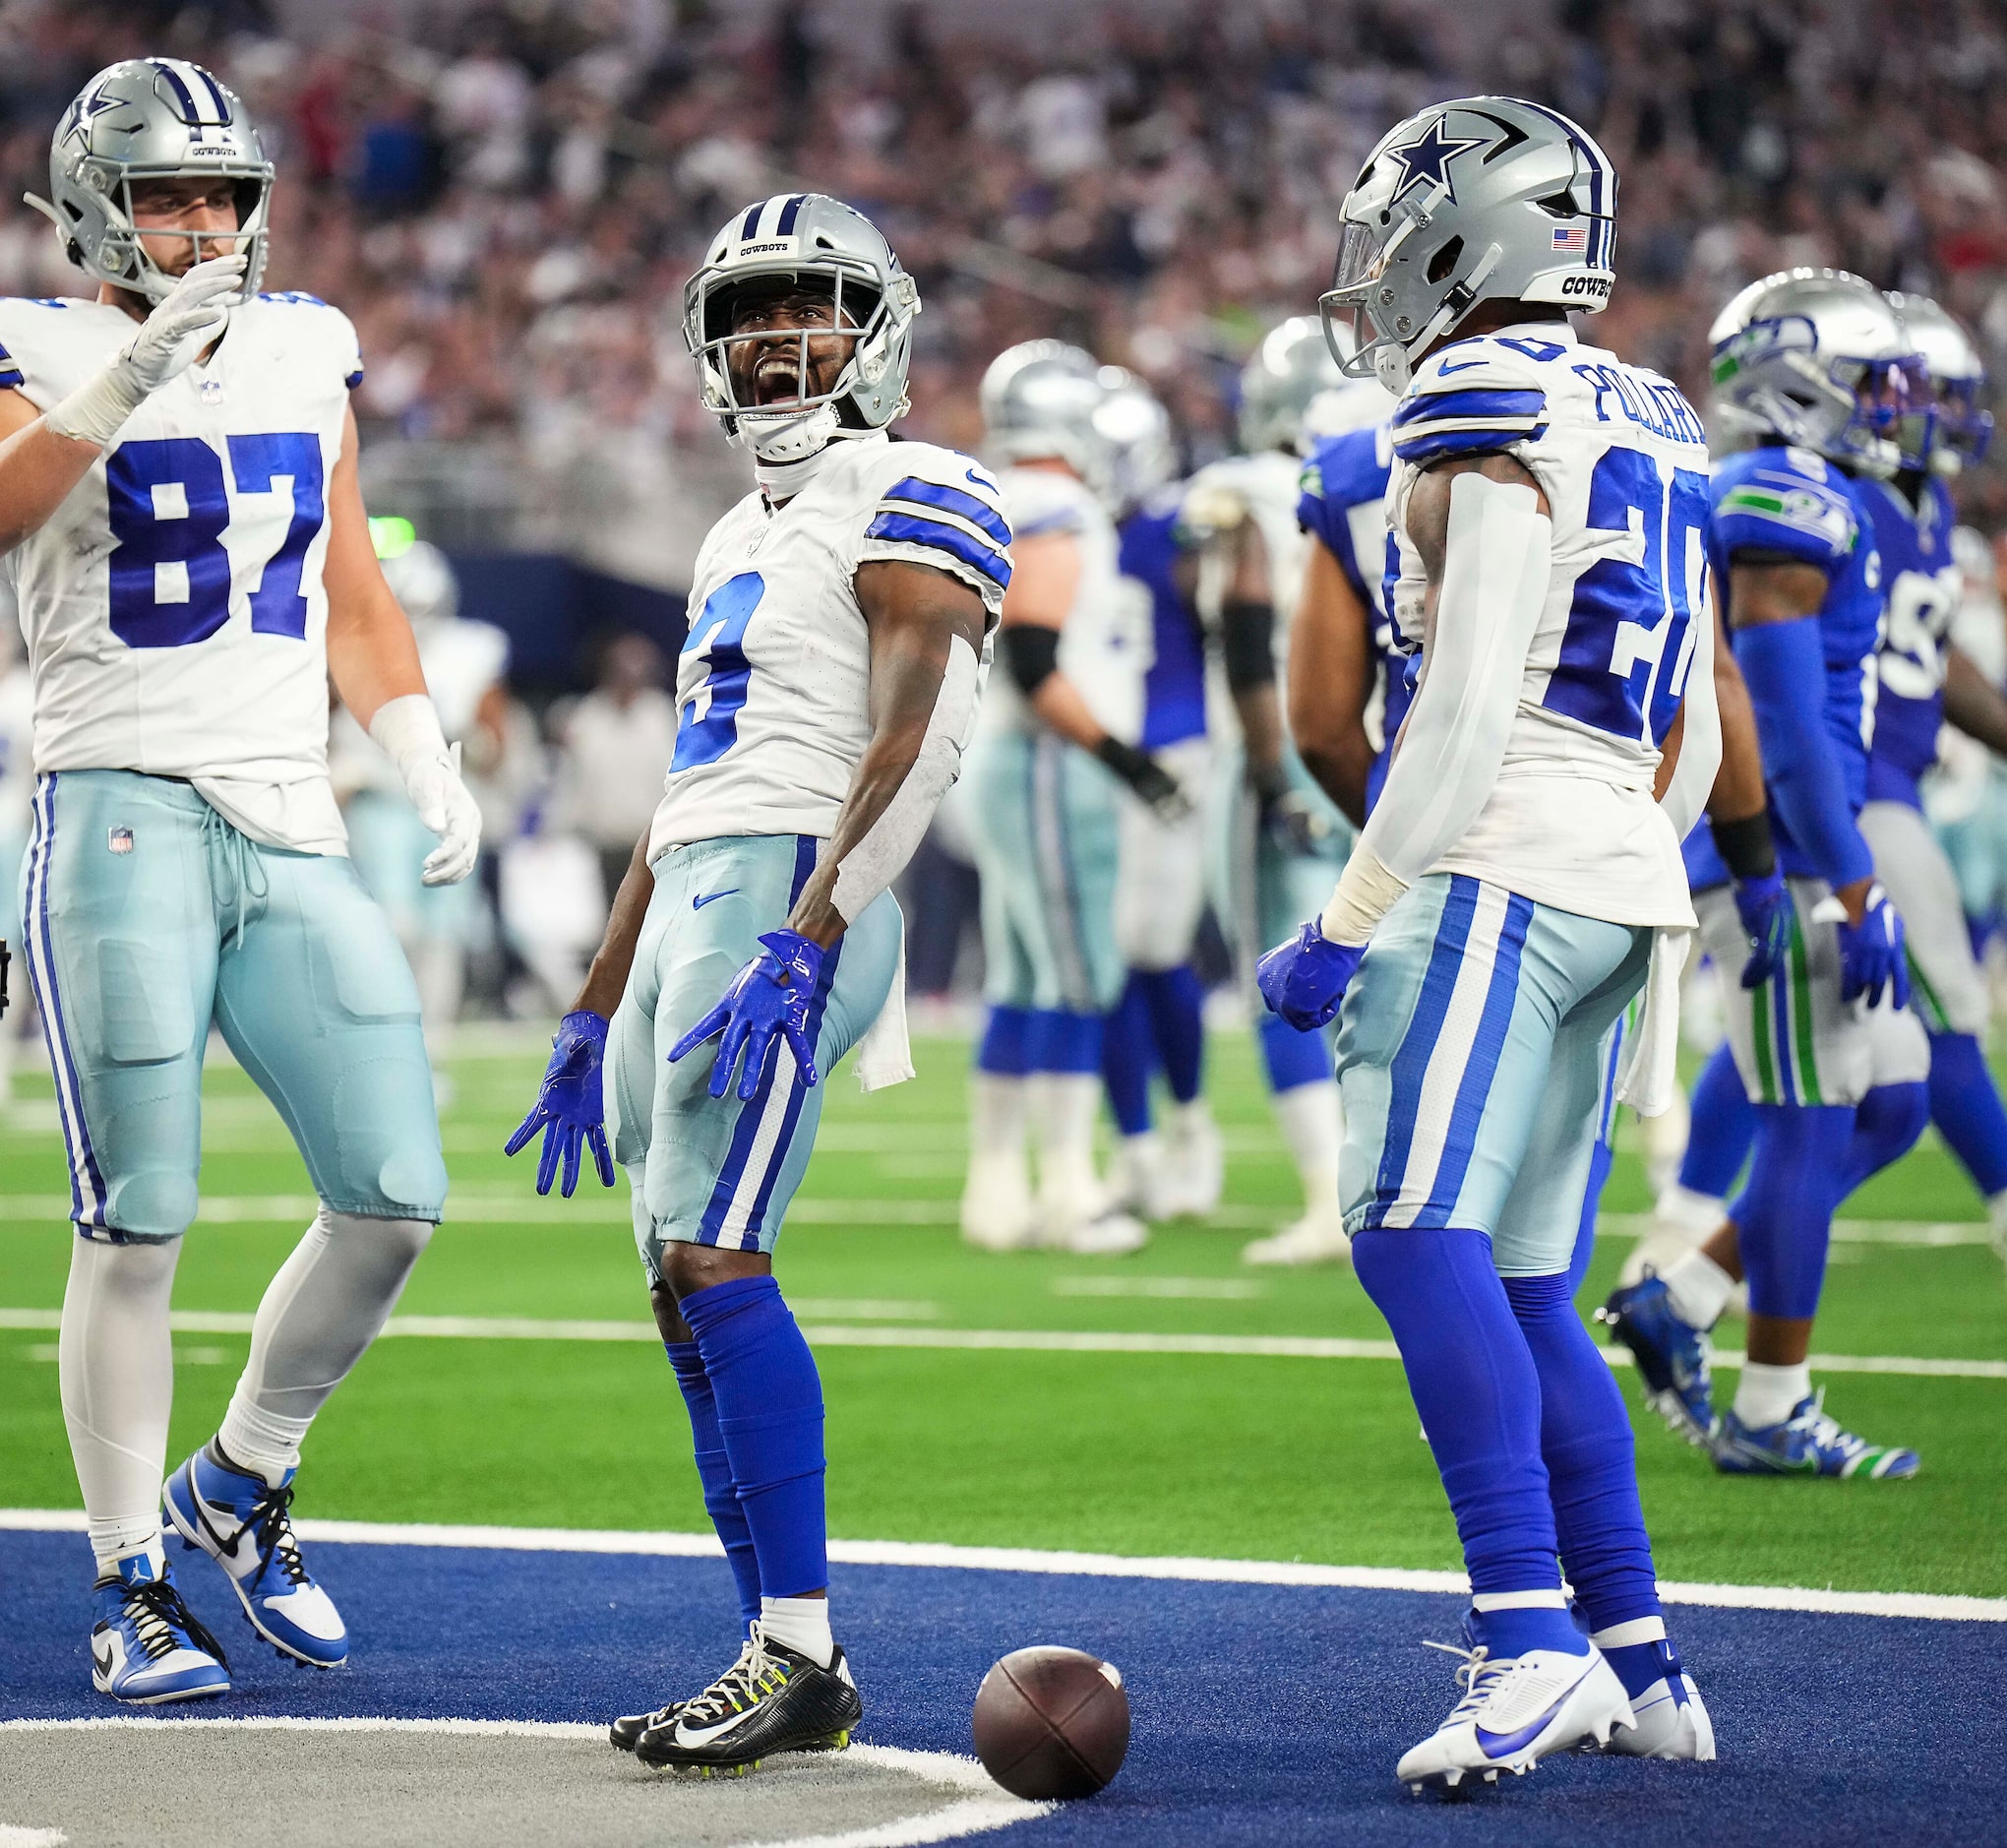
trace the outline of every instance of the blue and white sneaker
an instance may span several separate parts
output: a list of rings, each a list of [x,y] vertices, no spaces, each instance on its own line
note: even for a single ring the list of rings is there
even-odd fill
[[[224,1651],[208,1630],[186,1607],[163,1561],[156,1570],[152,1560],[143,1556],[120,1562],[117,1573],[98,1580],[93,1587],[95,1615],[90,1641],[93,1688],[119,1701],[151,1705],[216,1696],[229,1693],[230,1680]]]
[[[1823,1411],[1823,1390],[1800,1401],[1786,1422],[1765,1428],[1747,1428],[1732,1410],[1723,1419],[1712,1450],[1717,1469],[1723,1473],[1796,1475],[1894,1480],[1916,1476],[1921,1460],[1915,1450],[1876,1446],[1847,1431]]]
[[[1593,1644],[1582,1654],[1536,1648],[1514,1658],[1493,1660],[1484,1644],[1468,1650],[1431,1642],[1426,1645],[1464,1658],[1455,1675],[1465,1692],[1439,1729],[1401,1757],[1396,1775],[1416,1793],[1431,1787],[1449,1794],[1469,1782],[1496,1782],[1501,1771],[1523,1776],[1545,1756],[1590,1745],[1607,1746],[1617,1727],[1636,1727],[1636,1717],[1615,1671]]]
[[[1720,1422],[1713,1405],[1708,1334],[1683,1322],[1673,1310],[1664,1279],[1649,1273],[1637,1283],[1615,1289],[1596,1317],[1612,1327],[1615,1338],[1629,1349],[1646,1386],[1646,1403],[1661,1415],[1675,1433],[1698,1447],[1712,1443]]]
[[[253,1629],[281,1654],[313,1668],[332,1668],[346,1660],[346,1629],[330,1596],[309,1576],[289,1522],[293,1471],[274,1489],[260,1476],[220,1463],[207,1447],[190,1457],[167,1481],[164,1496],[164,1519],[189,1550],[204,1552],[225,1570]]]
[[[1630,1698],[1636,1725],[1616,1728],[1605,1749],[1610,1755],[1672,1760],[1713,1761],[1718,1754],[1711,1719],[1692,1677],[1685,1672],[1671,1641],[1657,1644],[1663,1676]]]

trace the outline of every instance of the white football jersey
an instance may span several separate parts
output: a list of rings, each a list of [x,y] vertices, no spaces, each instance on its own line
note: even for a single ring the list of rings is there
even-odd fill
[[[307,295],[263,295],[235,309],[209,364],[192,366],[150,397],[46,524],[7,558],[35,683],[34,753],[38,771],[111,768],[186,779],[244,832],[266,843],[314,853],[344,853],[346,837],[328,778],[326,488],[339,456],[349,392],[362,375],[354,329],[342,313]],[[137,324],[119,308],[90,300],[0,300],[0,380],[45,410],[99,372],[133,339]]]
[[[1110,735],[1132,745],[1142,734],[1145,679],[1155,654],[1148,588],[1119,571],[1119,537],[1111,515],[1093,491],[1072,474],[1021,465],[1001,471],[1003,501],[1015,536],[1022,538],[1053,532],[1072,533],[1080,549],[1080,576],[1074,601],[1061,632],[1057,667],[1078,691],[1094,717]],[[983,725],[990,731],[1027,733],[1040,725],[1015,681],[999,674],[984,703]]]
[[[923,564],[958,577],[982,595],[988,616],[982,671],[1010,571],[1009,530],[995,478],[967,457],[932,445],[874,436],[833,444],[806,485],[776,508],[758,489],[733,508],[708,534],[697,559],[677,678],[678,725],[674,753],[649,837],[650,860],[672,846],[718,837],[796,833],[827,838],[871,736],[869,634],[854,583],[860,565],[882,558]]]
[[[1684,694],[1700,623],[1711,619],[1704,537],[1709,516],[1709,460],[1700,419],[1671,381],[1581,343],[1564,323],[1537,323],[1451,343],[1425,360],[1395,412],[1387,506],[1402,564],[1391,608],[1397,647],[1410,654],[1422,647],[1425,571],[1406,530],[1407,498],[1426,463],[1505,449],[1537,478],[1551,507],[1551,576],[1523,674],[1518,709],[1497,782],[1477,821],[1439,864],[1560,908],[1617,923],[1691,927],[1693,920],[1678,841],[1652,792],[1662,745]]]

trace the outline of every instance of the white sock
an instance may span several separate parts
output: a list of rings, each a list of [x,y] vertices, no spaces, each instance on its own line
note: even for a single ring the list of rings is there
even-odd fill
[[[434,1228],[426,1221],[348,1215],[324,1206],[266,1291],[255,1319],[250,1356],[217,1435],[231,1461],[262,1473],[274,1487],[298,1464],[300,1443],[317,1413],[380,1331]]]
[[[152,1559],[157,1576],[162,1562],[160,1507],[173,1381],[168,1310],[180,1240],[119,1244],[74,1237],[59,1337],[60,1397],[100,1577],[124,1559],[143,1554]]]
[[[1990,1231],[1996,1248],[2007,1254],[2007,1189],[1988,1197],[1986,1201]]]
[[[1812,1391],[1808,1363],[1781,1366],[1745,1361],[1733,1402],[1734,1414],[1746,1429],[1759,1430],[1782,1424]]]
[[[1027,1081],[1019,1078],[978,1071],[971,1074],[969,1136],[972,1158],[1022,1153],[1025,1144],[1029,1103]]]
[[[1704,1239],[1718,1230],[1727,1217],[1725,1201],[1687,1188],[1674,1180],[1660,1193],[1655,1202],[1655,1215],[1662,1221],[1696,1239]]]
[[[833,1660],[834,1648],[826,1597],[761,1597],[760,1629],[767,1637],[812,1658],[824,1668]]]
[[[1701,1330],[1710,1329],[1719,1319],[1736,1286],[1735,1281],[1702,1250],[1697,1248],[1677,1260],[1663,1275],[1673,1312],[1688,1325]]]
[[[1048,1198],[1094,1189],[1093,1140],[1103,1088],[1099,1075],[1064,1073],[1038,1074],[1031,1081],[1031,1105],[1040,1142],[1040,1192]]]
[[[1336,1080],[1315,1080],[1275,1093],[1271,1099],[1278,1123],[1299,1172],[1308,1213],[1337,1209],[1338,1164],[1343,1123]]]

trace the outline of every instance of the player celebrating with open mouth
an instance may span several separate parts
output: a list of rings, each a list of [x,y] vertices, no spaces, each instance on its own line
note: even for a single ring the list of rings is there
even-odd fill
[[[695,1697],[614,1723],[612,1741],[651,1763],[701,1772],[745,1772],[770,1753],[842,1747],[863,1708],[828,1620],[821,1394],[815,1362],[772,1277],[770,1252],[812,1150],[824,1074],[856,1044],[866,1087],[911,1076],[904,1039],[900,913],[889,891],[959,770],[1011,565],[996,481],[963,455],[885,434],[903,411],[917,290],[882,235],[862,215],[825,196],[793,194],[755,203],[721,229],[686,289],[684,326],[706,404],[755,459],[759,486],[710,532],[697,560],[678,680],[680,725],[662,802],[636,852],[584,988],[561,1027],[538,1103],[508,1145],[513,1154],[543,1127],[540,1192],[562,1164],[569,1196],[587,1144],[606,1186],[614,1181],[602,1114],[602,1066],[610,1072],[612,1154],[627,1170],[655,1317],[689,1409],[704,1498],[735,1575],[748,1635],[737,1663]]]
[[[93,1684],[115,1699],[151,1704],[223,1694],[231,1684],[221,1648],[179,1599],[162,1553],[162,1478],[172,1386],[168,1304],[180,1240],[197,1209],[202,1065],[212,1023],[283,1117],[306,1163],[321,1209],[259,1306],[247,1367],[218,1433],[167,1482],[165,1516],[181,1539],[224,1568],[256,1632],[288,1657],[326,1668],[346,1658],[343,1620],[307,1571],[287,1518],[301,1443],[315,1415],[380,1330],[441,1213],[447,1184],[414,982],[388,922],[352,869],[327,768],[329,683],[395,762],[421,818],[444,838],[424,866],[428,885],[464,879],[476,860],[480,817],[443,738],[409,627],[377,566],[357,482],[357,431],[347,399],[362,375],[353,327],[309,295],[259,295],[273,169],[238,99],[198,65],[157,58],[118,63],[94,77],[66,112],[51,149],[52,216],[66,253],[99,283],[95,299],[0,302],[0,551],[9,552],[33,677],[36,790],[24,903],[27,955],[51,1053],[77,1230],[60,1334],[61,1394],[97,1570]]]

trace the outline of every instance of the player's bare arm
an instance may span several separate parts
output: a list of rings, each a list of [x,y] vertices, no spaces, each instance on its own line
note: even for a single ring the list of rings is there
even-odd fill
[[[1002,607],[1000,645],[1020,684],[1035,675],[1026,697],[1040,719],[1059,735],[1090,752],[1097,750],[1108,736],[1074,684],[1050,661],[1056,659],[1060,636],[1076,595],[1082,571],[1078,542],[1070,533],[1055,531],[1018,539],[1013,547],[1013,574]]]
[[[329,600],[327,647],[330,676],[341,701],[366,730],[386,703],[407,695],[425,695],[426,686],[411,627],[385,579],[370,536],[358,480],[358,434],[352,409],[344,420],[341,452],[328,486],[329,533],[324,577]]]
[[[1291,629],[1292,677],[1289,698],[1289,727],[1305,767],[1355,826],[1365,825],[1368,781],[1374,755],[1364,721],[1374,680],[1370,614],[1327,546],[1312,537],[1300,602]]]
[[[809,880],[787,921],[789,927],[825,949],[836,940],[848,922],[837,900],[841,870],[855,852],[871,850],[871,837],[906,784],[925,744],[957,642],[979,658],[986,620],[981,598],[966,584],[931,567],[892,559],[866,562],[856,573],[856,589],[870,632],[872,738],[860,762],[822,862]]]
[[[1716,825],[1743,823],[1766,814],[1766,796],[1759,739],[1747,685],[1716,614],[1717,632],[1714,659],[1714,685],[1722,735],[1722,762],[1708,805],[1708,815]]]
[[[1433,639],[1434,616],[1446,569],[1452,486],[1456,478],[1470,473],[1500,483],[1526,485],[1534,490],[1537,510],[1543,517],[1551,513],[1550,503],[1538,479],[1522,462],[1508,454],[1499,453],[1479,457],[1449,459],[1425,470],[1411,489],[1406,508],[1406,532],[1420,554],[1429,586],[1424,612],[1425,644]]]
[[[1272,638],[1275,618],[1268,553],[1254,519],[1247,517],[1215,535],[1211,543],[1228,568],[1220,607],[1230,691],[1242,728],[1249,780],[1258,787],[1281,773],[1284,733],[1274,666]]]
[[[1996,754],[2007,757],[2007,700],[1961,648],[1952,644],[1947,647],[1944,694],[1944,715],[1947,721]]]

